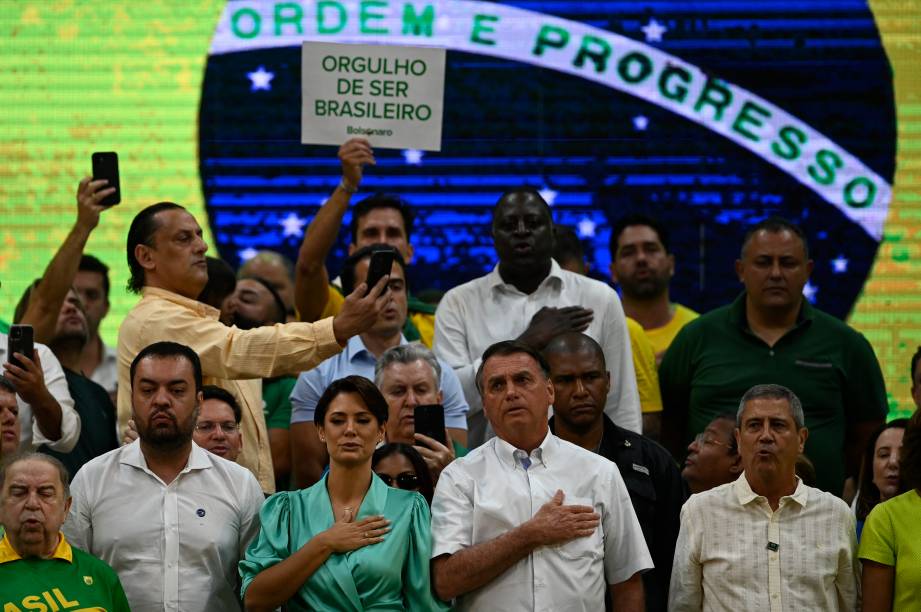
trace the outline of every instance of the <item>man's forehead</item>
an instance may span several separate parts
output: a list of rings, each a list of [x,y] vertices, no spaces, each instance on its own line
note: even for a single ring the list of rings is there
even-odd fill
[[[91,287],[102,288],[104,284],[104,278],[101,272],[90,270],[79,270],[74,281],[74,286],[81,289]]]
[[[650,226],[641,224],[626,226],[618,238],[618,246],[622,247],[631,244],[638,244],[648,242],[654,242],[661,245],[661,240],[655,229]]]
[[[184,209],[169,209],[160,211],[155,215],[158,223],[158,232],[163,231],[169,233],[173,233],[185,230],[200,231],[201,228],[194,216]]]
[[[400,211],[394,208],[386,207],[372,209],[357,220],[357,227],[359,231],[369,227],[398,227],[401,231],[405,232],[404,220]]]
[[[411,384],[419,381],[434,382],[434,371],[430,364],[420,359],[409,363],[392,362],[383,371],[383,379],[384,383],[399,384]]]
[[[191,382],[194,377],[194,367],[188,359],[180,355],[161,356],[157,355],[147,355],[136,366],[135,379],[143,379],[169,383],[175,381]]]
[[[494,211],[494,219],[503,219],[529,215],[534,215],[545,216],[548,220],[550,217],[550,213],[546,205],[533,195],[528,193],[516,194],[498,203]]]
[[[229,420],[235,420],[233,409],[224,401],[214,398],[210,398],[201,403],[199,415],[199,420],[214,419],[221,419],[225,418]]]
[[[5,389],[0,389],[0,407],[5,407],[9,408],[16,407],[17,405],[16,395],[13,393]]]
[[[766,254],[770,255],[779,254],[791,254],[803,257],[805,250],[803,241],[792,231],[785,229],[775,232],[763,229],[754,234],[746,246],[747,255],[753,257]]]
[[[533,373],[540,370],[540,367],[534,358],[525,353],[515,353],[510,355],[494,356],[490,357],[484,366],[484,373],[487,379],[501,377],[508,377],[518,375],[524,373]]]
[[[763,397],[750,400],[745,404],[742,415],[743,420],[753,419],[776,418],[781,418],[793,420],[792,413],[792,408],[788,400],[780,398],[765,398]]]
[[[55,467],[46,461],[30,459],[23,461],[18,461],[7,468],[6,482],[21,486],[33,486],[38,488],[42,488],[50,486],[57,488],[62,486],[59,472]]]

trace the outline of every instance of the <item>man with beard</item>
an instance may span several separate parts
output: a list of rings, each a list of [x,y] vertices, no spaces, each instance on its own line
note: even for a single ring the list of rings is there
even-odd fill
[[[670,301],[669,284],[675,270],[675,260],[670,251],[667,231],[656,219],[643,215],[629,215],[618,220],[613,226],[610,240],[611,278],[621,288],[621,297],[625,314],[641,324],[655,351],[657,364],[661,362],[665,352],[681,328],[700,315],[681,305]]]
[[[57,459],[38,453],[29,453],[6,460],[0,468],[0,543],[0,605],[4,611],[78,609],[85,610],[107,610],[111,612],[128,612],[130,608],[116,573],[108,565],[70,544],[60,531],[71,503],[66,470]]]
[[[567,331],[585,332],[602,346],[608,366],[616,380],[621,381],[607,398],[605,412],[617,425],[637,432],[641,431],[640,403],[624,313],[616,293],[604,283],[564,270],[552,259],[553,225],[550,209],[536,189],[526,187],[509,190],[500,197],[493,212],[492,233],[499,262],[490,273],[448,291],[437,308],[434,352],[455,369],[470,407],[470,447],[476,447],[490,437],[474,377],[484,350],[497,341],[516,339],[540,352],[553,337]]]
[[[59,304],[57,317],[53,317],[50,311],[41,308],[42,314],[34,316],[30,321],[35,323],[36,340],[46,342],[62,366],[69,391],[81,421],[81,431],[76,444],[70,452],[62,453],[44,444],[38,449],[59,459],[73,476],[89,460],[112,450],[118,446],[115,409],[110,396],[102,386],[94,382],[79,371],[83,350],[89,339],[88,323],[80,298],[76,291],[72,289],[67,292],[63,303]],[[37,293],[42,281],[38,280],[26,292],[17,307],[14,320],[20,321],[31,302],[31,296]],[[43,337],[52,326],[54,334],[47,338]]]
[[[158,342],[142,349],[130,365],[131,410],[140,438],[86,464],[73,481],[73,504],[63,531],[74,545],[108,562],[118,573],[134,612],[173,610],[186,612],[239,610],[237,565],[258,528],[258,513],[264,498],[258,483],[248,470],[210,453],[193,443],[192,437],[202,396],[202,368],[197,354],[188,347],[170,342]]]

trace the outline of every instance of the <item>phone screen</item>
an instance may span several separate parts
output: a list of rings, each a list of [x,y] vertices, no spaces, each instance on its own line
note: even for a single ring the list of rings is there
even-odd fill
[[[103,199],[100,204],[104,206],[110,206],[118,204],[121,200],[120,180],[117,153],[113,152],[94,152],[92,155],[93,180],[104,179],[108,181],[108,187],[113,187],[117,190]]]

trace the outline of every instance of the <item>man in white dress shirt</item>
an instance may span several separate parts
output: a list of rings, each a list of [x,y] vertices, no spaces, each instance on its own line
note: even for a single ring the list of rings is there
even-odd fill
[[[640,433],[642,426],[640,404],[625,317],[618,295],[606,284],[562,269],[551,257],[553,248],[553,225],[549,207],[534,188],[518,188],[506,192],[499,200],[493,213],[492,233],[499,262],[490,273],[447,291],[436,312],[434,351],[455,369],[470,407],[468,418],[468,446],[475,447],[489,437],[474,379],[480,356],[487,347],[498,341],[516,339],[539,351],[556,335],[568,331],[585,332],[602,346],[611,375],[618,383],[607,398],[605,413],[619,426]]]
[[[264,498],[260,486],[250,471],[194,445],[192,435],[202,397],[202,371],[198,356],[188,346],[160,341],[141,350],[130,367],[132,414],[140,438],[85,464],[72,481],[73,504],[63,531],[72,544],[106,561],[118,573],[134,612],[174,611],[192,612],[240,610],[237,565],[259,527],[258,513]]]
[[[795,464],[808,436],[800,399],[785,386],[756,384],[743,395],[738,412],[735,434],[745,470],[737,480],[692,496],[683,508],[669,592],[669,610],[675,612],[758,610],[772,612],[800,610],[851,611],[858,608],[859,588],[855,519],[844,502],[829,493],[805,485],[795,474]]]
[[[432,578],[436,593],[444,600],[457,599],[458,610],[517,612],[585,612],[603,610],[609,589],[616,611],[644,610],[644,595],[641,573],[653,566],[627,491],[616,465],[607,459],[558,438],[548,431],[548,409],[555,396],[545,359],[529,345],[506,340],[487,348],[476,376],[486,415],[497,436],[447,467],[440,476],[432,506]]]

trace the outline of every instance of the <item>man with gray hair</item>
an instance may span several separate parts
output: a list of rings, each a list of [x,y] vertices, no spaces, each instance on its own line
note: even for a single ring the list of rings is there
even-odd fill
[[[673,612],[753,609],[777,612],[784,610],[857,610],[859,598],[859,564],[856,557],[855,519],[844,502],[829,493],[805,485],[795,474],[796,462],[808,436],[800,399],[786,387],[771,384],[753,386],[743,395],[737,413],[735,434],[744,470],[738,480],[692,496],[683,507],[669,593],[669,610]]]
[[[0,603],[4,611],[61,609],[108,610],[112,612],[127,612],[130,608],[117,574],[106,563],[71,545],[60,531],[72,501],[69,491],[67,469],[58,459],[39,453],[27,453],[5,459],[0,470],[0,524],[3,534],[0,544]]]
[[[445,431],[445,439],[451,443],[447,446],[432,438],[415,431],[415,408],[421,405],[442,404],[443,396],[440,382],[442,373],[451,369],[444,368],[431,350],[420,343],[410,343],[390,348],[381,355],[375,366],[375,383],[386,399],[389,407],[389,415],[385,430],[387,443],[413,444],[425,461],[432,476],[433,483],[437,481],[442,470],[457,457],[466,455],[466,449],[450,436],[450,432]]]

